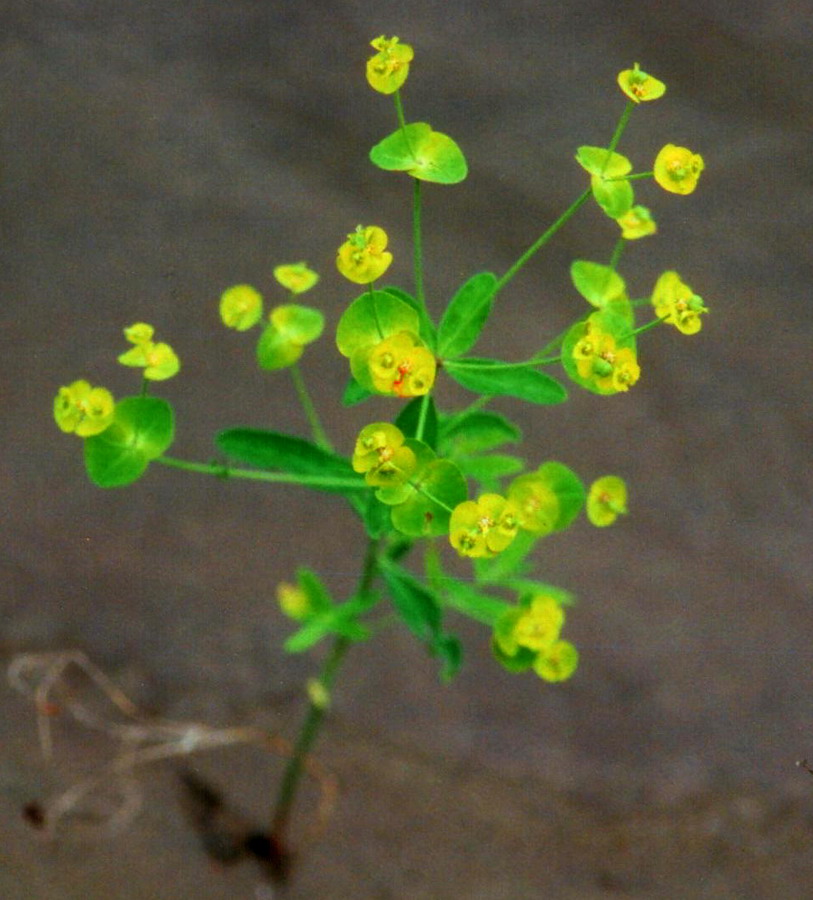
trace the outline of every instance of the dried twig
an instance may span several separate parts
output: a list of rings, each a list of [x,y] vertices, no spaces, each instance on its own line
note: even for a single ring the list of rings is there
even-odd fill
[[[86,728],[103,733],[119,745],[113,758],[96,774],[80,779],[65,791],[42,804],[32,803],[27,806],[26,819],[52,837],[60,824],[72,819],[77,823],[88,816],[91,801],[108,800],[108,806],[94,811],[93,818],[101,821],[96,828],[107,834],[119,832],[129,825],[142,807],[143,793],[135,771],[141,767],[160,760],[186,756],[202,751],[238,745],[255,745],[282,757],[290,757],[293,748],[286,740],[254,727],[213,728],[199,722],[178,722],[147,716],[80,650],[54,653],[22,654],[14,657],[8,668],[9,684],[20,693],[33,698],[42,755],[49,761],[54,759],[53,721],[56,716],[65,715]],[[306,772],[319,786],[319,798],[314,818],[303,838],[304,843],[312,843],[323,831],[335,805],[338,788],[336,779],[310,756],[306,762]],[[98,695],[111,703],[120,720],[95,711],[71,690],[70,679],[77,672],[87,678]]]

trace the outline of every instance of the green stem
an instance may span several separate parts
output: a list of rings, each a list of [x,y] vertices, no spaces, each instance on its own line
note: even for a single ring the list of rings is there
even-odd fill
[[[623,237],[619,238],[614,247],[609,264],[610,269],[616,270],[627,241]]]
[[[533,256],[540,249],[548,242],[588,199],[591,195],[591,189],[587,188],[567,209],[507,271],[498,281],[494,288],[493,297],[497,294],[519,271]]]
[[[294,363],[290,368],[296,392],[311,428],[312,434],[316,443],[325,450],[332,451],[333,448],[322,426],[310,395],[305,384],[301,370],[298,363]]]
[[[234,468],[218,463],[197,463],[166,456],[162,456],[152,461],[171,467],[191,472],[223,478],[233,478],[278,483],[287,483],[322,488],[352,489],[356,488],[361,489],[365,486],[363,480],[354,478],[344,478],[316,475],[302,475],[247,469]]]
[[[273,809],[271,820],[271,834],[281,848],[286,846],[285,835],[307,757],[318,735],[327,710],[325,703],[318,703],[311,699],[305,717],[284,772]],[[352,642],[346,637],[340,636],[335,639],[317,679],[325,692],[329,695],[342,662]],[[378,542],[370,538],[357,593],[357,597],[369,592],[376,574],[378,565]]]
[[[605,160],[604,169],[609,162],[612,152],[614,152],[627,125],[632,112],[636,105],[634,101],[629,99],[621,116],[611,139],[608,149],[609,151]]]
[[[410,155],[414,160],[415,156],[406,130],[406,123],[400,89],[394,92],[393,97],[395,104],[397,119]]]
[[[423,396],[420,409],[418,422],[415,435],[416,440],[422,441],[428,415],[428,412],[431,400],[431,393],[428,393]]]
[[[413,178],[413,240],[414,274],[416,297],[422,309],[425,309],[425,303],[423,279],[422,223],[422,205],[421,182],[418,178]]]
[[[644,325],[630,332],[628,336],[637,336],[663,323],[664,319],[660,318],[655,318]]]

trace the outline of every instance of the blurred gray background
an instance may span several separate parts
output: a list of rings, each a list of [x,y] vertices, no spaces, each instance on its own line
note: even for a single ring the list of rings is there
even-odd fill
[[[318,755],[342,782],[341,801],[324,837],[304,858],[289,898],[418,898],[803,897],[813,892],[813,779],[793,764],[813,751],[813,616],[810,611],[811,282],[813,14],[809,3],[787,1],[623,3],[340,2],[13,0],[0,10],[0,133],[3,447],[0,615],[3,661],[21,652],[82,649],[151,714],[221,724],[254,723],[291,736],[301,714],[301,686],[318,661],[282,654],[289,627],[276,609],[274,587],[303,562],[316,568],[339,596],[355,584],[362,530],[340,500],[290,489],[231,484],[154,467],[134,488],[102,492],[86,481],[78,441],[57,431],[50,412],[56,388],[82,376],[123,396],[135,388],[134,375],[116,364],[125,324],[147,320],[179,351],[184,371],[160,390],[178,409],[177,457],[207,461],[215,431],[238,423],[308,433],[286,375],[255,372],[252,340],[219,327],[216,300],[227,285],[249,281],[274,300],[273,265],[306,259],[323,277],[309,297],[333,324],[355,292],[334,270],[335,249],[359,221],[387,228],[396,260],[387,280],[409,287],[410,184],[367,163],[368,148],[395,127],[391,101],[367,88],[363,72],[372,37],[395,33],[417,50],[404,98],[408,119],[428,121],[460,142],[471,165],[466,183],[425,190],[426,289],[436,311],[464,278],[485,267],[500,274],[585,186],[574,148],[608,141],[624,103],[615,75],[636,61],[669,85],[665,99],[635,112],[620,148],[643,170],[666,141],[703,153],[707,167],[696,193],[683,199],[639,183],[638,196],[657,216],[659,235],[628,247],[621,267],[635,296],[647,295],[660,271],[675,267],[712,309],[697,337],[659,328],[641,341],[642,380],[628,395],[605,399],[577,391],[558,409],[495,403],[524,427],[528,465],[559,458],[589,480],[609,471],[631,484],[631,516],[606,532],[581,524],[540,544],[540,574],[579,596],[566,628],[583,655],[578,675],[561,687],[504,672],[491,662],[484,629],[448,618],[465,642],[466,666],[451,686],[438,683],[437,666],[404,630],[394,630],[349,655]],[[41,763],[31,704],[4,687],[0,692],[0,895],[11,900],[270,897],[251,865],[213,872],[178,810],[171,766],[145,772],[146,809],[123,836],[88,843],[43,843],[21,818],[21,806],[66,784],[59,764],[99,766],[109,749],[84,733],[70,732],[56,768]],[[606,259],[615,238],[614,225],[587,207],[507,289],[478,351],[522,359],[568,323],[582,308],[567,275],[573,258]],[[340,410],[346,365],[327,337],[307,352],[303,370],[336,445],[348,451],[360,426],[394,411],[389,401]],[[259,822],[280,763],[227,750],[198,764]],[[444,387],[440,404],[465,398]]]

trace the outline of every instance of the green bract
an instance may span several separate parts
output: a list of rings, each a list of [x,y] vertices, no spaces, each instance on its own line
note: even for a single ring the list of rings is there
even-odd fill
[[[582,146],[577,149],[576,159],[585,170],[592,175],[601,176],[608,178],[620,177],[629,174],[632,170],[632,164],[628,158],[615,152],[611,152],[604,148],[588,146]]]
[[[417,333],[419,329],[419,315],[408,303],[386,291],[374,291],[360,296],[346,309],[337,326],[336,343],[339,350],[345,357],[352,357],[355,352],[375,345],[391,335],[401,332]]]
[[[443,184],[454,184],[463,181],[467,174],[467,164],[464,156],[458,145],[448,136],[432,130],[428,123],[413,123],[399,129],[374,146],[370,152],[370,160],[380,168],[389,171],[402,171],[418,179]]]
[[[571,266],[571,278],[575,287],[584,298],[594,306],[601,308],[611,301],[625,296],[626,288],[624,280],[616,271],[608,266],[583,260],[575,260]]]
[[[85,464],[90,479],[99,487],[115,487],[128,485],[137,480],[146,470],[149,462],[161,456],[172,443],[174,435],[174,418],[170,404],[159,398],[137,396],[122,399],[116,405],[112,424],[102,433],[86,439],[84,447]]]
[[[625,215],[632,207],[634,203],[634,191],[629,181],[623,180],[616,181],[606,180],[600,176],[594,174],[591,178],[591,187],[594,199],[609,218],[617,219]]]
[[[418,473],[405,487],[409,489],[404,498],[392,508],[391,518],[393,526],[403,534],[417,538],[443,535],[448,532],[450,514],[449,510],[467,498],[467,488],[465,479],[459,468],[449,460],[437,459],[420,468]]]

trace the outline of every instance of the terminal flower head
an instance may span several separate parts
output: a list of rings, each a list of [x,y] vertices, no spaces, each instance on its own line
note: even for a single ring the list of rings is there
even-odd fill
[[[340,273],[351,281],[358,284],[369,284],[383,275],[392,262],[392,254],[386,250],[388,239],[385,231],[381,227],[359,225],[353,233],[349,234],[346,242],[339,247],[336,264]]]
[[[674,193],[685,195],[692,193],[696,186],[700,175],[704,169],[704,162],[702,156],[694,153],[688,149],[671,144],[667,144],[659,152],[655,160],[653,169],[655,181],[665,190]]]
[[[624,480],[616,476],[603,476],[595,481],[589,489],[586,510],[589,521],[597,527],[605,527],[611,525],[619,515],[627,514],[627,488]]]
[[[543,536],[553,531],[560,512],[560,501],[552,487],[537,472],[518,476],[508,487],[508,497],[517,507],[520,528],[538,536]]]
[[[667,271],[660,276],[654,288],[651,300],[657,316],[675,327],[684,334],[695,334],[702,328],[701,314],[708,312],[701,297],[695,294],[689,286],[683,282],[676,271]]]
[[[656,233],[657,226],[648,208],[637,204],[622,216],[616,219],[622,231],[622,237],[626,240],[635,240]]]
[[[306,263],[301,263],[279,265],[274,268],[273,274],[278,283],[294,294],[304,293],[312,288],[319,281],[319,275],[307,267]]]
[[[450,525],[450,542],[461,556],[478,557],[491,557],[502,551],[514,540],[519,524],[518,510],[513,502],[497,494],[483,494],[475,501],[465,501],[457,505],[451,514]]]
[[[658,99],[665,93],[666,87],[664,83],[641,70],[639,64],[635,63],[633,68],[620,72],[617,79],[620,87],[625,95],[636,103]]]
[[[378,92],[385,94],[391,94],[398,90],[404,83],[408,75],[410,63],[415,55],[413,49],[410,45],[400,43],[398,37],[387,38],[383,35],[371,41],[371,46],[378,52],[366,62],[366,77],[371,87]]]
[[[281,611],[287,616],[297,621],[305,621],[313,612],[308,594],[300,584],[295,585],[288,582],[282,582],[277,587],[277,598]]]
[[[416,469],[417,461],[415,454],[410,448],[404,445],[405,437],[398,427],[388,423],[373,423],[362,429],[356,442],[352,459],[352,464],[354,471],[365,474],[365,480],[368,485],[379,487],[392,487],[405,483]]]
[[[430,391],[434,383],[436,374],[436,361],[434,356],[416,334],[403,330],[392,335],[371,348],[367,358],[367,366],[373,389],[381,393],[390,394],[400,397],[412,397],[425,395]]]
[[[579,655],[575,646],[567,640],[558,640],[537,656],[533,664],[533,668],[537,675],[547,682],[559,682],[569,679],[577,669],[579,660]]]
[[[634,350],[628,347],[619,349],[615,338],[612,334],[597,329],[592,322],[588,320],[588,327],[583,337],[574,345],[573,354],[578,374],[583,379],[591,381],[600,392],[606,393],[626,391],[637,382],[640,376],[640,370]]]
[[[226,327],[241,331],[245,331],[256,325],[262,315],[263,299],[260,293],[250,285],[240,284],[228,288],[221,296],[219,309],[221,320]]]
[[[110,391],[101,387],[92,387],[87,380],[76,380],[70,385],[61,387],[54,401],[54,417],[57,425],[64,433],[74,433],[83,438],[99,434],[111,424],[114,414],[115,402]]]
[[[526,648],[537,652],[545,650],[553,644],[558,638],[565,619],[564,611],[558,601],[550,596],[538,595],[531,600],[527,608],[515,621],[512,631],[512,637],[517,646]]]
[[[149,380],[159,381],[168,379],[176,374],[180,368],[180,362],[173,349],[167,343],[156,343],[151,340],[154,330],[151,326],[144,323],[137,323],[123,330],[128,341],[134,344],[132,348],[119,356],[117,361],[126,366],[144,368],[144,377]]]

